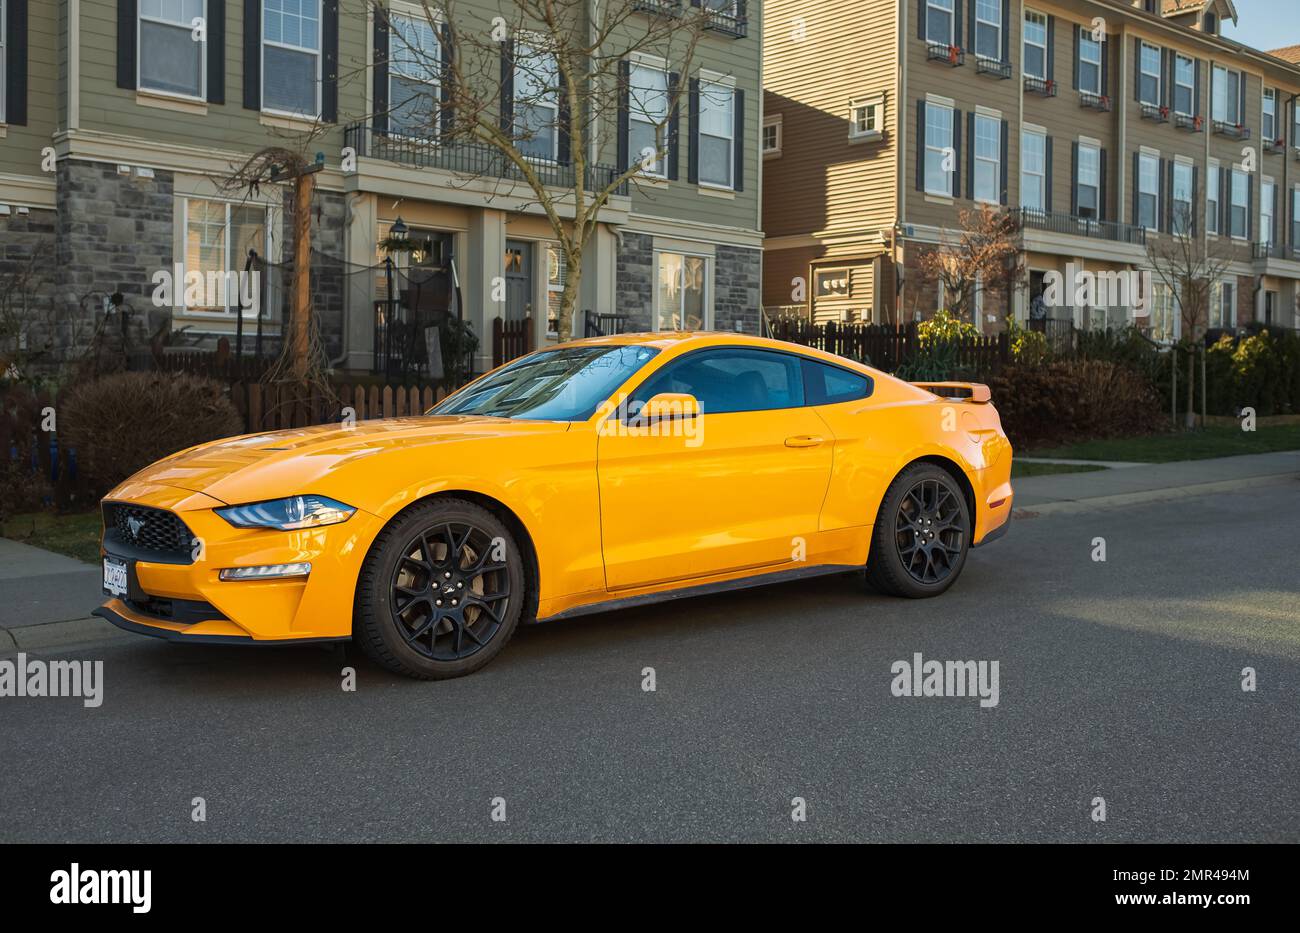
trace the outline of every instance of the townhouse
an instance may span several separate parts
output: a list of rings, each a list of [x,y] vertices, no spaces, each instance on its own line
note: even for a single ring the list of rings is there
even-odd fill
[[[1255,322],[1295,328],[1300,294],[1300,154],[1296,106],[1300,69],[1285,49],[1272,56],[1220,36],[1220,23],[1238,16],[1230,0],[903,0],[871,4],[768,0],[765,40],[765,305],[769,313],[802,313],[819,320],[897,322],[923,318],[943,306],[944,297],[920,269],[920,256],[947,243],[963,212],[984,206],[1017,213],[1028,284],[1015,295],[980,294],[977,324],[984,330],[999,329],[1010,316],[1024,322],[1052,274],[1150,272],[1146,243],[1154,238],[1192,235],[1225,264],[1222,280],[1214,284],[1210,328],[1239,328]],[[1181,325],[1175,297],[1157,285],[1148,301],[1070,302],[1049,309],[1050,317],[1084,328],[1135,322],[1157,339],[1177,338]]]
[[[480,149],[406,132],[413,113],[436,111],[448,71],[427,65],[457,56],[455,28],[487,29],[496,16],[514,24],[519,12],[509,0],[463,0],[453,7],[464,23],[428,22],[424,4],[412,0],[0,0],[0,277],[40,256],[64,349],[76,352],[113,295],[120,295],[145,335],[165,325],[203,348],[254,328],[236,295],[190,303],[178,287],[169,307],[155,307],[155,275],[181,264],[205,274],[239,272],[252,248],[274,269],[293,255],[287,183],[237,190],[225,183],[250,154],[269,146],[299,147],[319,167],[312,213],[312,300],[331,365],[341,370],[373,370],[384,316],[419,309],[431,298],[418,295],[419,265],[447,273],[430,288],[434,304],[456,301],[481,338],[477,369],[490,367],[493,319],[530,320],[534,345],[554,339],[554,308],[568,270],[537,199]],[[618,116],[602,115],[589,157],[594,181],[628,164],[649,134],[671,132],[671,152],[606,203],[585,258],[578,308],[627,316],[626,327],[650,330],[697,327],[757,332],[761,265],[759,153],[761,9],[757,0],[689,0],[710,15],[688,75],[667,74],[668,62],[643,49],[624,67],[633,82],[656,89],[689,79],[692,92],[669,123],[655,109],[666,97],[650,93],[644,106],[625,95]],[[561,189],[574,172],[571,154],[544,132],[529,155]],[[399,255],[396,275],[384,268],[384,244],[399,222],[416,249]],[[627,0],[637,17],[677,16],[688,0]],[[500,76],[504,111],[526,83],[504,66]],[[272,292],[267,300],[266,336],[275,339],[282,304]],[[533,89],[529,105],[559,107]]]

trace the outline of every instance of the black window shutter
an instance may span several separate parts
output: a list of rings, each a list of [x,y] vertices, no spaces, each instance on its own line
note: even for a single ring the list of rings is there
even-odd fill
[[[961,110],[953,109],[952,145],[954,150],[951,191],[954,198],[959,198],[961,194],[962,136],[962,114]]]
[[[924,40],[927,36],[927,0],[918,0],[918,12],[917,16],[918,30],[918,38]]]
[[[975,197],[974,184],[975,173],[974,168],[976,144],[975,140],[976,122],[976,116],[973,111],[969,116],[967,121],[966,152],[966,198],[973,201]],[[961,197],[960,185],[954,184],[954,197]],[[957,112],[954,112],[954,120],[957,120]],[[956,123],[954,132],[956,136]]]
[[[617,157],[618,167],[620,171],[626,170],[630,166],[629,153],[629,100],[630,68],[628,61],[619,61],[619,97],[617,113]]]
[[[679,97],[680,73],[670,73],[668,81],[670,98],[673,102],[667,129],[667,171],[669,180],[679,180],[680,132],[680,101]]]
[[[1220,168],[1220,194],[1219,201],[1220,223],[1220,234],[1227,236],[1231,235],[1231,207],[1232,203],[1231,184],[1231,171],[1227,168]]]
[[[514,114],[514,45],[512,40],[506,40],[501,43],[500,62],[500,127],[506,134],[513,134]]]
[[[967,21],[967,50],[973,53],[976,48],[976,0],[968,0],[969,6]],[[954,44],[961,45],[961,41],[955,41]],[[958,5],[960,5],[960,0],[958,0]]]
[[[225,104],[225,61],[226,15],[225,0],[208,0],[207,9],[207,102],[215,104]]]
[[[1198,208],[1198,196],[1200,180],[1199,175],[1199,166],[1193,165],[1192,172],[1192,184],[1190,196],[1190,214],[1187,234],[1195,236],[1200,228],[1198,218],[1201,212]]]
[[[137,0],[118,0],[117,7],[117,84],[118,88],[137,89]]]
[[[1054,209],[1052,203],[1053,195],[1053,157],[1054,141],[1052,136],[1046,136],[1045,141],[1045,194],[1043,207],[1046,212],[1050,212]]]
[[[440,28],[441,74],[440,93],[440,130],[444,137],[453,131],[455,120],[455,113],[452,98],[454,87],[453,61],[456,53],[454,34],[450,22],[443,22]],[[560,140],[562,152],[567,152],[567,135]],[[385,82],[387,83],[387,68],[385,68]],[[567,108],[567,99],[564,103]]]
[[[688,181],[692,184],[698,183],[699,177],[699,139],[700,97],[699,80],[691,77],[688,84]]]
[[[1172,232],[1172,212],[1170,208],[1170,203],[1172,199],[1173,175],[1173,164],[1172,160],[1161,159],[1159,163],[1160,167],[1160,184],[1158,198],[1158,212],[1161,224],[1161,229],[1165,232]]]
[[[1047,23],[1046,77],[1048,81],[1054,81],[1055,51],[1055,16],[1047,16]]]
[[[1194,66],[1194,99],[1192,107],[1192,112],[1193,116],[1200,116],[1202,112],[1202,61],[1196,58]]]
[[[1163,106],[1169,107],[1172,103],[1172,68],[1171,63],[1173,59],[1169,49],[1161,48],[1161,78],[1162,92],[1160,101]]]
[[[1108,214],[1107,206],[1108,196],[1108,154],[1105,148],[1099,150],[1098,158],[1099,164],[1098,208],[1097,212],[1099,220],[1103,221],[1107,220]]]
[[[1140,224],[1140,153],[1135,151],[1133,155],[1132,208],[1132,224],[1136,226]]]
[[[1254,193],[1255,189],[1254,177],[1253,173],[1248,176],[1247,200],[1246,205],[1246,239],[1249,241],[1253,239],[1253,233],[1254,227],[1253,220],[1255,213],[1255,197]]]
[[[5,6],[6,24],[6,66],[5,83],[6,95],[4,113],[6,123],[14,125],[26,125],[28,118],[27,98],[28,94],[28,0],[7,0]]]
[[[1247,78],[1245,72],[1239,72],[1238,77],[1240,93],[1240,104],[1238,114],[1238,120],[1241,125],[1245,125],[1248,123],[1247,114]]]
[[[560,164],[567,165],[572,161],[572,140],[569,127],[571,113],[569,96],[566,89],[562,86],[558,90],[557,135],[557,159]],[[560,76],[561,83],[564,77]]]
[[[1141,101],[1142,55],[1142,40],[1139,38],[1134,38],[1134,101]]]
[[[339,8],[338,0],[323,0],[322,47],[323,51],[322,72],[321,119],[327,123],[336,123],[338,119],[338,78]]]
[[[954,4],[954,26],[951,44],[954,46],[961,46],[963,33],[963,5],[961,0],[957,0]]]
[[[1070,212],[1071,216],[1079,216],[1079,193],[1078,189],[1079,167],[1079,146],[1077,142],[1071,142],[1071,183]]]
[[[260,66],[261,62],[261,0],[244,0],[243,85],[243,105],[245,109],[261,110]]]
[[[1009,203],[1009,122],[1004,119],[1001,123],[1001,144],[1000,167],[1001,174],[1000,183],[1000,203],[1005,206]]]
[[[1072,56],[1073,68],[1072,85],[1073,89],[1078,90],[1080,85],[1080,70],[1079,65],[1081,28],[1076,23],[1073,27],[1073,52]]]
[[[1103,39],[1100,52],[1101,61],[1100,68],[1100,93],[1104,96],[1110,96],[1110,72],[1109,68],[1110,60],[1110,42],[1108,36],[1103,35]]]
[[[734,191],[743,191],[744,187],[745,131],[745,94],[744,90],[736,89],[733,96],[734,119],[733,148],[734,154]]]
[[[386,134],[388,130],[388,118],[390,106],[389,71],[388,63],[390,51],[390,26],[385,8],[376,5],[374,13],[372,43],[373,47],[373,75],[372,126],[375,133]]]
[[[1011,9],[1010,0],[1003,0],[1002,13],[1002,53],[1001,58],[1004,63],[1010,63]]]
[[[917,102],[916,166],[916,173],[915,186],[917,191],[924,191],[925,187],[926,120],[926,102],[922,99]]]

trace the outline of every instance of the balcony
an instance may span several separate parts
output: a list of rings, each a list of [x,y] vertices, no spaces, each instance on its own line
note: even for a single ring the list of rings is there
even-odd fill
[[[955,45],[949,45],[941,43],[929,43],[927,50],[927,59],[949,65],[951,67],[959,67],[965,64],[965,50]]]
[[[1204,120],[1200,115],[1192,115],[1181,113],[1175,113],[1173,118],[1175,127],[1196,133],[1203,132]]]
[[[632,0],[632,11],[655,16],[666,16],[675,17],[681,14],[683,7],[683,0]]]
[[[1030,93],[1049,98],[1057,96],[1057,85],[1054,80],[1030,76],[1024,77],[1024,92]]]
[[[1050,212],[1027,208],[1011,210],[1023,228],[1145,246],[1146,240],[1146,230],[1141,227],[1120,223],[1080,217],[1061,212]]]
[[[442,143],[374,130],[368,123],[354,123],[345,129],[345,145],[354,149],[358,156],[374,158],[418,169],[434,169],[470,177],[511,180],[524,184],[523,176],[519,169],[494,147],[469,143]],[[575,180],[575,170],[573,164],[536,160],[531,164],[545,185],[572,190]],[[604,165],[588,165],[584,183],[588,191],[600,191],[621,173],[616,167]],[[628,187],[626,180],[617,187],[614,194],[627,195]]]
[[[1262,145],[1263,151],[1267,154],[1284,154],[1287,150],[1287,146],[1284,139],[1277,139],[1275,140],[1263,140]]]
[[[1143,103],[1141,106],[1141,115],[1142,119],[1149,120],[1159,123],[1165,123],[1169,122],[1170,116],[1170,111],[1168,107]]]
[[[1257,242],[1252,244],[1252,258],[1257,261],[1262,261],[1272,259],[1300,262],[1300,246],[1287,244],[1279,242]]]
[[[1095,110],[1101,112],[1111,112],[1112,107],[1110,98],[1106,95],[1100,95],[1085,91],[1080,91],[1080,108]]]
[[[1251,130],[1242,124],[1235,124],[1224,121],[1216,120],[1212,122],[1212,130],[1214,134],[1237,140],[1249,140],[1251,137]]]
[[[724,0],[720,2],[716,0],[703,0],[705,21],[704,28],[732,38],[743,38],[747,36],[747,20],[745,0]]]
[[[1012,76],[1012,66],[1010,62],[987,58],[979,57],[976,62],[976,74],[988,75],[1003,80],[1009,80]]]

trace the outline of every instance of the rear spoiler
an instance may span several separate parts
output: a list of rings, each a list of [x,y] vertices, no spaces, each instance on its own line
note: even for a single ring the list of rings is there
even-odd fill
[[[991,403],[991,393],[987,385],[976,383],[952,382],[914,382],[909,383],[941,397],[981,404]]]

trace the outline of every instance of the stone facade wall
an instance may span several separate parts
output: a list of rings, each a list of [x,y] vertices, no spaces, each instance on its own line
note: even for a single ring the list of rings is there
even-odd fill
[[[714,291],[714,330],[731,331],[757,335],[760,329],[760,312],[762,281],[762,250],[741,247],[717,246],[715,253],[713,285]]]
[[[27,213],[19,213],[15,208],[13,213],[0,217],[0,358],[33,360],[39,364],[47,357],[54,357],[59,349],[55,297],[55,271],[57,214],[53,211],[32,209]]]
[[[616,278],[615,283],[616,313],[629,315],[625,330],[629,332],[650,331],[653,327],[653,320],[655,293],[655,273],[653,247],[653,236],[624,232],[618,235],[618,244],[616,248]]]

